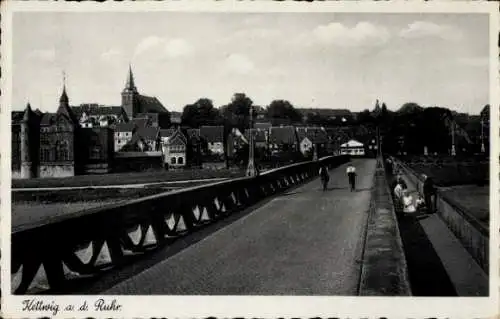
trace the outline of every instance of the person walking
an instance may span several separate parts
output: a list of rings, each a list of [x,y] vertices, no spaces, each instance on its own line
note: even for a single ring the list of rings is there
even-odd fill
[[[349,164],[346,171],[346,174],[347,172],[351,192],[354,191],[355,191],[356,187],[355,183],[356,181],[356,169],[351,162]]]
[[[326,191],[328,187],[329,177],[328,169],[327,169],[326,165],[322,165],[319,171],[319,173],[321,181],[323,187],[323,191]]]
[[[426,205],[428,213],[431,214],[435,212],[436,208],[436,189],[433,180],[429,177],[427,175],[423,174],[422,176],[424,180],[423,189],[425,205]]]

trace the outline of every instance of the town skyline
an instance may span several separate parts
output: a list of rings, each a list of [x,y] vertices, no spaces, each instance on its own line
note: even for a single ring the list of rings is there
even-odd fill
[[[95,103],[106,105],[119,105],[129,66],[131,63],[139,92],[157,97],[169,111],[181,112],[184,107],[200,98],[210,98],[216,108],[229,103],[234,93],[246,93],[256,105],[267,106],[274,99],[286,99],[298,108],[317,108],[348,109],[355,112],[373,108],[376,99],[386,103],[389,110],[398,110],[403,103],[414,102],[424,106],[438,106],[465,113],[478,114],[489,101],[489,39],[481,35],[488,31],[488,16],[479,14],[382,14],[316,13],[312,14],[282,13],[162,13],[19,13],[14,16],[13,69],[13,87],[12,110],[22,110],[28,101],[35,108],[48,112],[55,112],[63,84],[63,72],[66,72],[66,88],[72,105]],[[100,37],[92,37],[98,31]]]

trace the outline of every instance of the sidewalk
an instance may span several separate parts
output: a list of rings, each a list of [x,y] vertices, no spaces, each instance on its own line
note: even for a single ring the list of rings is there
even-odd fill
[[[406,214],[399,212],[399,221],[407,259],[412,290],[415,296],[456,296],[467,297],[488,295],[488,277],[451,231],[437,214],[428,215],[420,213]],[[402,177],[407,184],[409,193],[414,196],[419,193],[415,185],[404,175]]]

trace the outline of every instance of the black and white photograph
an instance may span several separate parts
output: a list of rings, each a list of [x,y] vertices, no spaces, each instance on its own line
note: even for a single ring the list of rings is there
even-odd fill
[[[2,311],[24,317],[106,316],[119,317],[242,315],[277,316],[296,307],[302,316],[337,315],[346,309],[362,317],[364,308],[381,310],[381,303],[402,314],[454,315],[492,317],[498,314],[498,218],[489,213],[498,206],[498,8],[489,3],[453,6],[393,10],[387,5],[360,10],[333,4],[292,5],[288,11],[275,6],[205,4],[204,10],[188,4],[186,9],[144,2],[97,6],[57,4],[3,6],[2,57],[2,137],[11,139],[2,146]]]

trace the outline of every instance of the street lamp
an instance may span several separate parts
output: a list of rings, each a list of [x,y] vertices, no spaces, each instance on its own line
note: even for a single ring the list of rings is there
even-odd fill
[[[484,135],[484,120],[485,119],[481,118],[481,152],[484,153],[485,153]]]
[[[253,109],[251,105],[249,111],[250,112],[250,116],[249,141],[249,157],[247,169],[246,174],[246,176],[250,177],[254,177],[257,175],[256,172],[254,160],[254,145],[253,130],[252,132],[253,126]]]
[[[451,123],[451,133],[452,141],[451,156],[455,156],[456,155],[455,142],[455,136],[454,121],[450,121]]]

